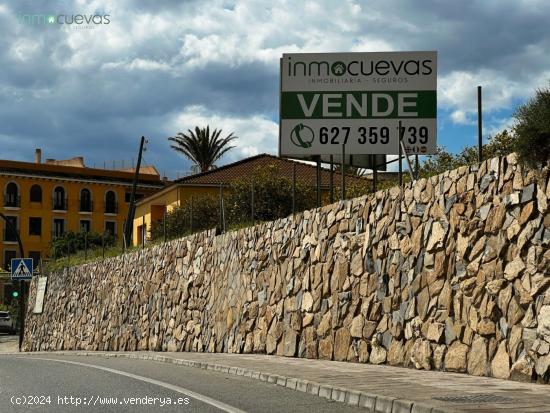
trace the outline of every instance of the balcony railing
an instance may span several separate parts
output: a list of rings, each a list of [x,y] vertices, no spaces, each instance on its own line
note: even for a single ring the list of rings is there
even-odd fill
[[[4,194],[4,207],[20,207],[21,205],[21,197],[19,196],[8,195]]]
[[[116,214],[118,213],[118,202],[111,202],[113,203],[108,203],[104,204],[104,211],[105,213]]]
[[[82,212],[92,212],[93,210],[93,201],[89,200],[84,200],[80,199],[79,202],[79,211]]]
[[[65,231],[56,231],[55,229],[51,231],[52,240],[54,240],[64,235]]]
[[[17,237],[19,234],[19,230],[16,230],[17,235],[16,234],[14,234],[13,230],[9,228],[5,228],[3,231],[3,240],[5,241],[12,242],[16,242],[18,238]]]
[[[53,210],[57,210],[66,211],[68,208],[68,202],[67,198],[61,199],[57,198],[53,197],[55,198],[52,198],[52,208]]]

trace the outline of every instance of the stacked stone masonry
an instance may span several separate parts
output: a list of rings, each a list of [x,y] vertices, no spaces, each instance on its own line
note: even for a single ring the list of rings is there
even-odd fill
[[[31,286],[24,349],[29,350],[139,350],[256,353],[402,366],[469,373],[473,375],[547,382],[550,372],[550,190],[548,168],[524,173],[512,155],[486,161],[478,166],[464,167],[406,186],[402,194],[395,188],[218,236],[209,231],[95,263],[70,268],[49,276],[43,314],[33,314],[36,279]]]

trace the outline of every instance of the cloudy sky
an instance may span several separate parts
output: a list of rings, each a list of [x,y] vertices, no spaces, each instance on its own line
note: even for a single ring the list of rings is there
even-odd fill
[[[317,1],[281,0],[162,0],[114,0],[82,1],[0,0],[0,158],[32,161],[35,147],[41,147],[46,158],[62,158],[83,155],[90,166],[135,158],[140,135],[150,138],[145,160],[172,178],[189,172],[189,162],[170,149],[167,138],[196,125],[210,125],[239,135],[237,146],[221,163],[264,152],[277,153],[278,117],[279,58],[283,52],[381,51],[438,50],[438,142],[453,152],[476,142],[476,85],[484,86],[484,131],[486,137],[509,125],[515,107],[530,98],[535,88],[547,86],[550,78],[550,32],[548,28],[550,2],[546,0],[321,0]],[[64,15],[81,14],[108,14],[110,22],[79,30],[66,25],[32,25],[21,22],[20,16],[26,14]]]

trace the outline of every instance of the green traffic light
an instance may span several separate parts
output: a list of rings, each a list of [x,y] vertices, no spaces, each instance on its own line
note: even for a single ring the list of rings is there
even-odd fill
[[[13,291],[12,293],[12,297],[15,298],[16,298],[20,295],[19,294],[17,291]]]

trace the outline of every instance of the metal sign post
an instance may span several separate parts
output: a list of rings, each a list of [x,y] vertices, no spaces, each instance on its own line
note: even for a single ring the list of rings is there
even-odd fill
[[[321,162],[319,158],[317,158],[316,167],[316,195],[317,207],[318,209],[321,205]]]
[[[483,158],[482,147],[482,87],[478,85],[477,89],[477,93],[478,113],[478,162],[482,162]]]
[[[345,175],[345,171],[346,167],[345,162],[345,146],[346,145],[342,144],[342,152],[341,173],[341,200],[345,200],[346,198]]]
[[[25,319],[25,310],[24,306],[25,300],[25,293],[24,280],[31,280],[33,272],[33,260],[30,258],[16,258],[11,260],[11,277],[12,281],[19,281],[19,313],[18,317],[19,331],[19,350],[21,350],[24,337]],[[22,246],[20,246],[20,247],[22,251]]]

